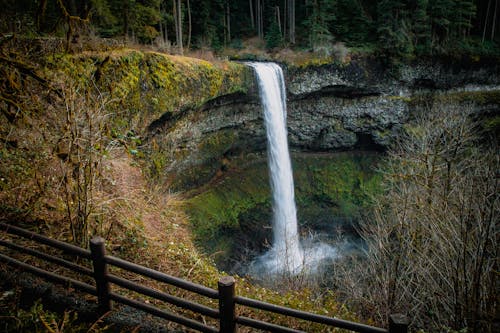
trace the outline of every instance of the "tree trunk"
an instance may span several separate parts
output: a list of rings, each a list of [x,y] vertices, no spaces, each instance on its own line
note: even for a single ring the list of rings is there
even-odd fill
[[[280,11],[279,6],[276,6],[275,9],[276,22],[278,25],[280,34],[282,32],[281,21],[280,15]]]
[[[253,8],[253,0],[249,0],[249,7],[250,15],[251,25],[252,29],[255,29],[255,20]]]
[[[41,2],[40,0],[36,13],[36,23],[38,32],[40,32],[42,31],[45,19],[45,15],[47,4],[47,0],[42,0]]]
[[[163,15],[162,10],[161,3],[160,1],[159,6],[160,19],[159,22],[159,29],[161,41],[161,44],[163,44],[165,43],[165,39],[162,21],[163,21]]]
[[[173,13],[174,23],[176,38],[175,40],[177,44],[179,36],[178,33],[178,22],[177,9],[176,0],[172,0],[173,9],[172,7]]]
[[[230,23],[231,25],[230,14],[230,10],[229,1],[226,1],[225,6],[226,6],[224,18],[224,44],[226,47],[229,42],[230,44],[231,38],[231,30]]]
[[[173,0],[173,14],[175,22],[176,34],[176,39],[177,47],[179,51],[180,54],[183,54],[182,25],[182,7],[181,0]]]
[[[283,40],[286,40],[287,38],[288,33],[290,24],[289,19],[289,11],[288,7],[289,3],[289,0],[285,0],[284,2],[283,15],[283,36],[282,34]]]
[[[183,52],[183,42],[182,23],[182,2],[181,0],[177,0],[177,4],[178,26],[178,39],[177,43],[179,48],[179,51],[182,56]]]
[[[190,47],[191,39],[192,29],[190,4],[190,2],[191,1],[187,0],[187,4],[188,20],[188,33],[187,48],[189,51]]]
[[[263,14],[262,9],[261,0],[257,0],[256,5],[257,28],[258,36],[261,39],[263,39]]]
[[[169,44],[167,24],[167,20],[163,20],[166,16],[167,8],[168,5],[166,1],[161,1],[160,4],[160,31],[162,42],[165,46]]]
[[[291,44],[295,44],[295,1],[293,0],[288,0],[287,11],[288,9],[288,22],[289,26],[288,31],[289,37],[289,41]]]
[[[495,7],[493,15],[493,19],[491,33],[491,41],[495,40],[494,39],[494,36],[496,27],[497,17],[498,4],[498,0],[495,0]]]
[[[128,1],[126,1],[123,7],[123,15],[124,19],[123,26],[123,31],[125,38],[125,40],[128,40],[129,26],[129,6]]]
[[[487,27],[489,19],[489,13],[491,4],[491,0],[488,0],[488,4],[486,12],[485,20],[484,25],[482,39],[483,44],[485,39]]]

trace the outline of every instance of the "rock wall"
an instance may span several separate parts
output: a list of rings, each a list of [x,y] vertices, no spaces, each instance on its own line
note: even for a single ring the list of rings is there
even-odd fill
[[[290,148],[297,151],[338,151],[358,148],[383,150],[392,142],[411,115],[412,109],[419,104],[440,103],[455,99],[459,102],[474,101],[481,94],[479,109],[486,107],[498,109],[500,92],[500,66],[496,64],[470,64],[462,66],[436,63],[424,63],[397,69],[384,67],[380,62],[366,59],[344,65],[333,64],[317,67],[301,68],[285,68],[288,99],[288,125]],[[266,146],[265,128],[256,86],[249,88],[247,93],[238,93],[215,98],[199,108],[188,109],[175,119],[156,122],[151,131],[151,139],[161,143],[164,172],[173,187],[185,189],[201,185],[235,164],[231,162],[248,153],[264,151]]]

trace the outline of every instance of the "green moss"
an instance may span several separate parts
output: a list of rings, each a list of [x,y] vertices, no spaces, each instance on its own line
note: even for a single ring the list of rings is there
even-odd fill
[[[500,105],[500,90],[494,90],[490,91],[481,91],[461,92],[449,94],[450,100],[462,103],[467,102],[473,102],[480,105],[495,104]]]
[[[204,136],[198,147],[198,153],[203,157],[215,157],[222,156],[232,145],[236,138],[236,134],[235,131],[229,130],[223,130]]]
[[[363,155],[359,154],[340,154],[330,159],[319,157],[313,157],[294,160],[294,173],[296,185],[296,194],[298,206],[309,207],[314,201],[327,203],[332,205],[332,215],[355,217],[364,209],[370,205],[370,198],[378,191],[380,180],[374,169],[377,164],[379,157],[373,154],[367,154]]]
[[[300,155],[293,158],[295,189],[299,220],[310,220],[328,211],[329,217],[336,216],[354,218],[370,205],[372,196],[380,190],[380,177],[376,174],[374,169],[379,158],[377,155],[355,154],[339,154],[334,156],[314,155]],[[270,223],[271,197],[266,159],[263,160],[226,177],[221,182],[188,200],[186,211],[190,217],[197,242],[209,253],[226,252],[233,246],[240,246],[227,240],[242,232],[241,223],[258,223],[261,227]],[[260,214],[263,209],[268,213]]]
[[[392,101],[402,101],[407,103],[411,102],[412,99],[410,97],[402,96],[398,96],[392,95],[394,96],[389,96],[388,99]]]
[[[157,119],[166,112],[177,113],[187,106],[196,107],[213,98],[222,95],[247,90],[249,86],[253,84],[253,77],[247,66],[238,63],[226,62],[212,63],[198,59],[151,52],[144,52],[133,50],[122,50],[108,53],[52,56],[47,59],[48,72],[62,72],[67,76],[71,76],[88,85],[97,87],[101,95],[108,100],[110,110],[114,116],[114,129],[118,132],[132,130],[142,133],[152,121]]]
[[[226,178],[215,187],[194,197],[189,200],[186,209],[191,218],[197,240],[205,240],[209,242],[218,236],[221,230],[225,229],[238,228],[238,220],[240,215],[248,210],[261,203],[269,202],[270,198],[270,194],[268,182],[267,169],[261,165],[257,168],[246,170],[245,177],[238,176]]]

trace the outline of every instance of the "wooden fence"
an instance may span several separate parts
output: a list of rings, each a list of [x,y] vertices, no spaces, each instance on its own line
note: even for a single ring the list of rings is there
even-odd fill
[[[0,223],[0,228],[3,232],[21,237],[62,251],[66,254],[89,260],[92,264],[92,269],[80,265],[74,262],[14,243],[5,239],[0,239],[0,246],[35,257],[91,278],[95,285],[54,273],[18,260],[0,252],[0,261],[32,273],[54,283],[69,284],[74,288],[97,297],[99,311],[104,314],[112,309],[112,301],[130,306],[148,313],[202,332],[237,332],[237,325],[273,332],[303,332],[298,330],[242,316],[237,315],[237,306],[242,306],[300,319],[307,321],[364,333],[406,333],[408,329],[408,319],[403,315],[396,314],[389,317],[389,328],[385,329],[325,316],[292,309],[236,295],[234,278],[227,276],[221,278],[218,282],[218,290],[213,289],[156,271],[106,254],[104,238],[94,237],[90,242],[90,250],[85,249],[37,234],[12,225]],[[108,266],[117,267],[169,285],[177,287],[218,301],[218,310],[147,287],[109,273]],[[194,312],[218,320],[219,324],[217,328],[196,320],[179,315],[140,301],[126,297],[112,290],[112,283],[120,287]]]

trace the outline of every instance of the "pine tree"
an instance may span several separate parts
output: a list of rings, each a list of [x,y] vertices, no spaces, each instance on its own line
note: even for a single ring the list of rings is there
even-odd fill
[[[265,36],[266,46],[266,48],[271,49],[272,49],[283,46],[284,41],[280,27],[276,19],[274,19],[270,26],[269,30],[268,31]]]
[[[413,20],[414,42],[415,49],[417,54],[422,54],[430,52],[431,42],[431,27],[429,19],[428,12],[429,0],[415,0],[415,6],[413,9]]]
[[[413,33],[408,13],[408,10],[403,1],[397,0],[382,0],[378,2],[377,11],[377,22],[378,26],[377,33],[381,50],[390,56],[397,58],[411,58],[414,54]]]
[[[453,3],[452,10],[454,14],[450,16],[450,26],[452,30],[452,36],[457,39],[461,38],[466,37],[471,26],[471,18],[475,15],[476,11],[476,6],[472,0],[458,0]]]
[[[440,45],[446,43],[448,39],[450,31],[450,17],[452,14],[452,7],[453,3],[452,0],[436,0],[429,3],[430,7],[429,10],[432,29],[432,42],[433,46]]]
[[[333,13],[333,2],[326,0],[313,0],[309,9],[310,14],[305,21],[305,25],[307,26],[309,33],[309,44],[314,50],[323,49],[329,45],[332,41],[333,37],[329,29],[331,23],[335,17]]]
[[[351,43],[358,44],[368,41],[373,36],[372,32],[372,19],[366,13],[365,9],[360,1],[342,0],[333,1],[335,15],[332,26],[333,33],[343,40]]]

